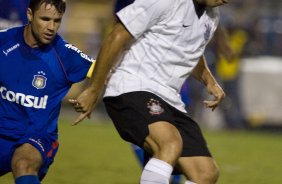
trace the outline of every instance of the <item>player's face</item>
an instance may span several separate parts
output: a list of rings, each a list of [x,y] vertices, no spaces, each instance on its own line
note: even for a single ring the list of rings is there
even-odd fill
[[[228,3],[229,0],[197,0],[198,3],[203,4],[207,6],[214,7],[223,5],[227,3]]]
[[[30,25],[29,24],[30,28],[28,29],[28,33],[33,45],[37,45],[37,46],[49,44],[54,38],[61,24],[63,14],[59,13],[56,8],[52,5],[43,3],[36,11],[32,12],[32,10],[28,9],[28,17]]]

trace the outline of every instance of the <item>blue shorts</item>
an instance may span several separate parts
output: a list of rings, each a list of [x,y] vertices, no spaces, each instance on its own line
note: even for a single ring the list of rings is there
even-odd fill
[[[5,174],[9,172],[11,172],[11,162],[13,154],[16,148],[20,146],[25,143],[28,143],[34,146],[41,154],[43,159],[43,163],[42,166],[39,171],[38,176],[41,181],[47,173],[49,167],[52,163],[58,149],[59,144],[57,140],[57,136],[52,136],[48,134],[33,134],[31,135],[25,136],[19,139],[13,139],[5,137],[0,137],[0,176]]]

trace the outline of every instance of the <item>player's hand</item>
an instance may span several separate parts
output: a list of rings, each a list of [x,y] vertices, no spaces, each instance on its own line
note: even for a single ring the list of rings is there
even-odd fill
[[[96,95],[88,88],[89,89],[84,90],[78,97],[77,99],[69,99],[69,101],[73,106],[76,112],[82,113],[79,116],[72,125],[76,125],[83,121],[87,116],[89,119],[93,110],[96,105],[98,96]]]
[[[212,95],[214,96],[214,100],[205,100],[204,103],[205,104],[207,108],[211,108],[212,110],[213,111],[219,104],[224,98],[225,96],[225,94],[222,88],[216,83],[216,84],[211,85],[207,85],[208,92]]]

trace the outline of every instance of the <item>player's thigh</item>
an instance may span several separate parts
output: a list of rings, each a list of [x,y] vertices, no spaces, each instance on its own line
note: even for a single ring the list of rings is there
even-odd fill
[[[180,157],[178,160],[177,164],[177,168],[182,171],[183,174],[189,179],[196,182],[203,180],[203,178],[207,178],[207,180],[216,180],[218,176],[219,173],[218,168],[216,163],[212,157],[200,156],[195,156],[191,157]]]
[[[12,160],[12,169],[15,175],[21,175],[22,172],[38,172],[42,164],[43,159],[40,152],[39,152],[37,148],[36,148],[32,145],[28,143],[24,143],[16,149],[13,155]]]
[[[150,123],[148,127],[149,129],[149,135],[146,137],[145,142],[150,145],[156,147],[154,148],[158,149],[167,145],[172,146],[182,147],[182,140],[181,136],[179,132],[175,126],[168,122],[163,121],[159,121],[151,124]]]
[[[158,121],[160,122],[156,122],[149,125],[149,134],[145,139],[144,148],[148,151],[152,152],[154,157],[158,158],[167,162],[173,165],[174,165],[178,158],[181,154],[183,145],[182,143],[182,139],[180,134],[176,127],[168,122],[162,121]]]

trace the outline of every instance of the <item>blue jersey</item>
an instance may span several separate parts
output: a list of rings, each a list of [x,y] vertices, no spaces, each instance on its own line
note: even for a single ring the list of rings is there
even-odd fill
[[[23,36],[24,27],[19,27],[0,32],[0,136],[14,138],[18,138],[25,135],[35,133],[47,133],[57,136],[57,123],[62,99],[68,92],[72,84],[81,81],[85,78],[92,63],[93,59],[83,53],[74,46],[66,42],[57,34],[51,44],[37,48],[31,48],[25,42]]]
[[[133,0],[116,0],[115,7],[114,12],[115,10],[115,14],[117,12],[128,5],[133,3],[135,1]]]

